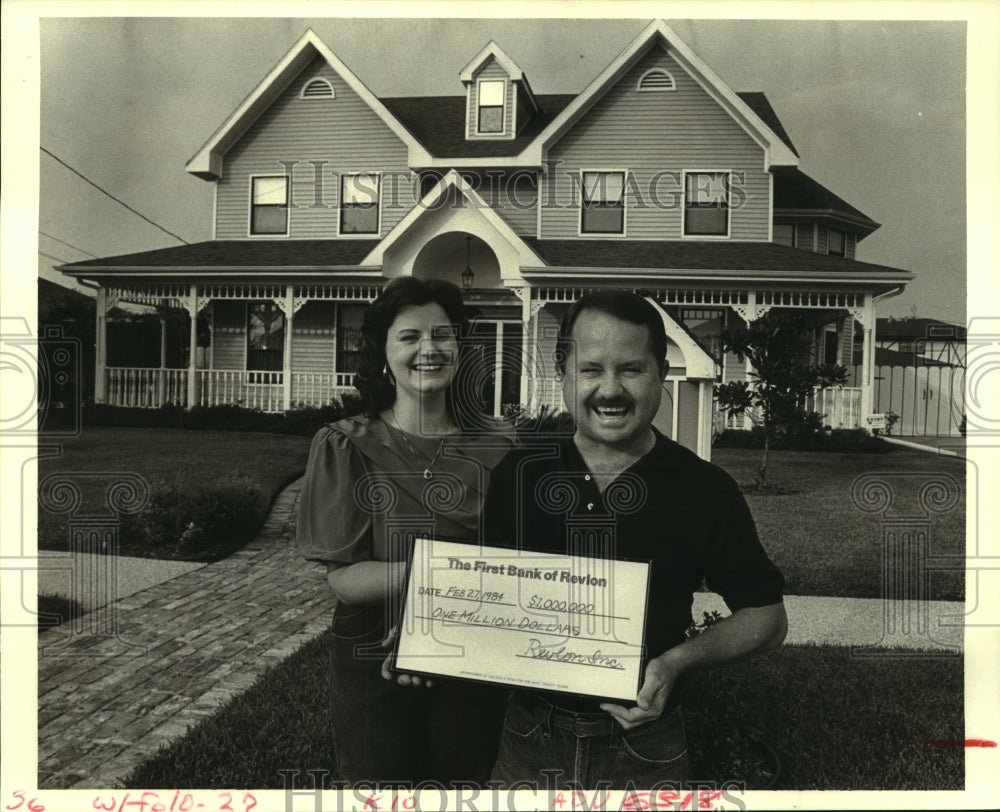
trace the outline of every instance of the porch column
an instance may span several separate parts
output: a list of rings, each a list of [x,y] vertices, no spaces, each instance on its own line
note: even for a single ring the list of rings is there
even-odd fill
[[[193,408],[197,403],[197,365],[196,361],[197,339],[197,321],[199,309],[198,296],[198,287],[196,283],[191,283],[188,301],[188,310],[190,318],[189,355],[187,390],[187,409]]]
[[[529,376],[533,375],[534,370],[531,361],[534,355],[534,346],[530,343],[529,328],[532,315],[531,304],[531,287],[526,285],[519,288],[515,288],[515,292],[521,301],[522,311],[522,332],[521,363],[522,373],[520,377],[520,403],[531,409],[528,402],[531,383]]]
[[[871,293],[866,293],[863,307],[850,309],[850,313],[861,325],[863,329],[863,340],[861,386],[861,418],[863,426],[866,418],[874,412],[874,337],[875,317],[873,297]]]
[[[166,401],[165,371],[166,367],[167,315],[164,307],[157,307],[160,324],[160,361],[157,381],[156,406],[163,406]]]
[[[94,395],[95,403],[106,403],[107,330],[107,308],[108,302],[106,289],[102,286],[97,289],[96,308],[96,335],[95,358],[95,384]]]
[[[285,315],[285,338],[283,350],[283,411],[288,411],[291,407],[292,383],[292,340],[294,313],[294,287],[290,283],[286,288],[283,310]]]

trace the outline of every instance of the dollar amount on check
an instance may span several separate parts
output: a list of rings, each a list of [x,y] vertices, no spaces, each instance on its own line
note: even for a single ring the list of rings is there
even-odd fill
[[[426,539],[415,540],[403,600],[403,611],[394,653],[394,668],[403,672],[477,680],[529,689],[564,692],[633,702],[641,683],[649,569],[648,563],[518,551]]]

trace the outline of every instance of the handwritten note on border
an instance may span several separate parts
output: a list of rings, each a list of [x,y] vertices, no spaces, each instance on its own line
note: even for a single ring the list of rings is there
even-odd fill
[[[402,672],[477,680],[533,690],[557,691],[634,702],[640,684],[649,572],[648,563],[518,551],[426,539],[416,539],[404,594],[404,608],[394,655],[394,667]]]

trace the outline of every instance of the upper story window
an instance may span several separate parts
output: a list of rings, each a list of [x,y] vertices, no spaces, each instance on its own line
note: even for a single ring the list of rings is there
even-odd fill
[[[310,80],[304,85],[300,94],[300,98],[304,99],[319,98],[335,98],[335,92],[333,87],[329,81],[323,78],[316,77]]]
[[[478,84],[478,101],[477,132],[481,134],[502,134],[504,130],[504,113],[506,94],[506,82],[502,80],[481,80]]]
[[[604,171],[597,172],[585,171],[582,175],[582,202],[580,228],[581,234],[624,234],[624,215],[625,211],[624,198],[625,171],[610,172]]]
[[[379,234],[379,176],[374,173],[341,175],[340,214],[340,234]]]
[[[284,176],[252,177],[250,231],[251,235],[284,235],[288,233],[288,178]]]
[[[776,224],[773,225],[773,242],[790,247],[796,247],[797,229],[795,224]]]
[[[685,178],[684,235],[729,236],[729,187],[728,172],[687,172]]]
[[[675,81],[672,75],[667,71],[663,69],[651,69],[642,75],[637,84],[637,90],[640,92],[657,92],[672,91],[676,89]]]
[[[828,255],[845,256],[845,233],[831,228],[828,232]]]

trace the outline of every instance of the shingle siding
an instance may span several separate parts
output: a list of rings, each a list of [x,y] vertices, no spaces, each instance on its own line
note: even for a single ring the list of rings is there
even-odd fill
[[[406,145],[322,58],[318,58],[299,75],[224,158],[224,172],[217,189],[216,239],[237,239],[249,236],[250,176],[285,174],[285,161],[294,164],[289,236],[293,238],[332,238],[338,235],[339,175],[344,172],[387,171],[408,172]],[[392,208],[384,192],[380,228],[384,236],[413,205],[412,184],[399,182],[401,204]],[[299,99],[302,87],[315,76],[330,80],[337,98]],[[322,185],[317,189],[313,180],[316,161],[320,165]],[[315,205],[318,190],[321,204]]]
[[[767,240],[769,228],[769,177],[764,168],[764,150],[658,45],[636,63],[550,151],[549,158],[556,162],[544,179],[556,189],[543,189],[542,238],[576,237],[579,225],[578,171],[594,169],[628,169],[643,200],[627,199],[626,236],[632,239],[682,239],[683,171],[688,170],[730,170],[737,173],[741,194],[733,196],[729,237],[734,240]],[[637,81],[646,71],[656,67],[666,68],[675,77],[677,90],[661,92],[637,92]]]

